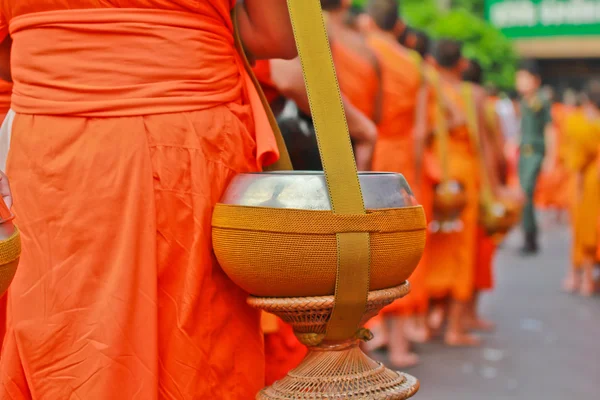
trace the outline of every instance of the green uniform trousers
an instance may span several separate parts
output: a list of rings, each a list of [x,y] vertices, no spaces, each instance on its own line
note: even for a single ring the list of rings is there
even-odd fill
[[[519,163],[519,180],[526,197],[525,205],[523,211],[522,226],[525,233],[531,235],[537,235],[538,230],[535,216],[534,197],[537,182],[541,169],[544,156],[542,153],[534,152],[521,152]]]

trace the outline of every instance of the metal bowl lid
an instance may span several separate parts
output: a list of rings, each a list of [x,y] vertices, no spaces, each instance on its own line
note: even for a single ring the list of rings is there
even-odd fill
[[[221,200],[222,204],[263,207],[314,210],[331,210],[326,181],[322,171],[280,171],[276,172],[246,173],[237,175],[232,181],[225,192]],[[366,209],[378,209],[411,207],[418,204],[408,184],[403,175],[397,173],[377,172],[359,172],[359,178]]]

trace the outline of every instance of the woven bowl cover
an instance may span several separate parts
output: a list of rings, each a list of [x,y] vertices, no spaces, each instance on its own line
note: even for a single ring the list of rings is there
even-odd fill
[[[467,206],[467,200],[464,188],[462,185],[456,182],[450,182],[437,185],[434,194],[434,209],[437,214],[443,216],[453,216],[459,214]],[[460,189],[458,190],[452,189],[451,186]]]
[[[218,260],[224,270],[235,283],[252,295],[262,297],[291,297],[326,296],[334,294],[337,268],[337,249],[336,232],[370,232],[371,256],[370,290],[380,290],[400,285],[412,274],[421,257],[425,246],[426,222],[422,206],[370,211],[365,215],[337,215],[327,211],[319,211],[252,207],[218,204],[213,215],[213,247]]]
[[[0,296],[4,294],[8,289],[15,275],[19,263],[19,259],[21,252],[21,244],[19,231],[16,228],[14,232],[11,236],[4,240],[0,241]]]

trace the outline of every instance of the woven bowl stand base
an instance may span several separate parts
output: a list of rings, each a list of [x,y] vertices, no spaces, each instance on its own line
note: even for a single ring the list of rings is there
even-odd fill
[[[403,400],[411,397],[419,390],[419,381],[412,376],[388,369],[381,363],[370,359],[360,348],[358,339],[341,342],[325,342],[318,344],[313,344],[314,339],[325,334],[326,326],[333,309],[333,295],[320,297],[288,298],[266,298],[250,297],[248,302],[251,306],[276,315],[292,326],[296,335],[300,341],[309,347],[309,352],[300,365],[289,373],[286,377],[261,391],[255,399],[262,400],[341,400],[346,399],[359,400]],[[409,293],[411,286],[406,282],[398,287],[370,292],[365,313],[361,326],[378,313],[382,308]]]

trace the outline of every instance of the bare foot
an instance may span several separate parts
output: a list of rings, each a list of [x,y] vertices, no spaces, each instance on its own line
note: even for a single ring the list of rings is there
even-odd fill
[[[391,365],[395,368],[399,368],[399,369],[411,367],[416,366],[420,361],[419,356],[414,353],[410,352],[401,352],[403,353],[393,354],[390,353],[389,357],[389,361]]]
[[[580,290],[581,290],[581,284],[580,280],[574,273],[570,273],[569,276],[567,276],[563,282],[563,291],[567,293],[574,293]]]
[[[494,332],[496,328],[496,326],[493,322],[483,319],[479,318],[468,321],[466,324],[467,329],[470,330],[489,333]]]
[[[378,320],[372,324],[369,328],[373,334],[373,339],[369,341],[362,344],[362,349],[367,352],[371,352],[385,347],[388,345],[388,339],[386,330],[384,328],[385,322],[382,320]]]
[[[445,341],[446,345],[453,347],[477,347],[481,346],[481,340],[478,336],[470,334],[453,332],[447,332],[445,336]]]
[[[580,295],[584,296],[585,297],[590,297],[594,296],[596,290],[595,283],[593,280],[583,280],[581,284],[579,291]]]
[[[421,324],[416,320],[411,320],[405,327],[405,335],[408,340],[414,343],[426,343],[430,341],[432,335],[430,330],[425,324]]]
[[[429,315],[428,322],[430,328],[434,331],[439,331],[441,328],[444,322],[445,316],[444,308],[440,306],[435,306],[431,311]]]

